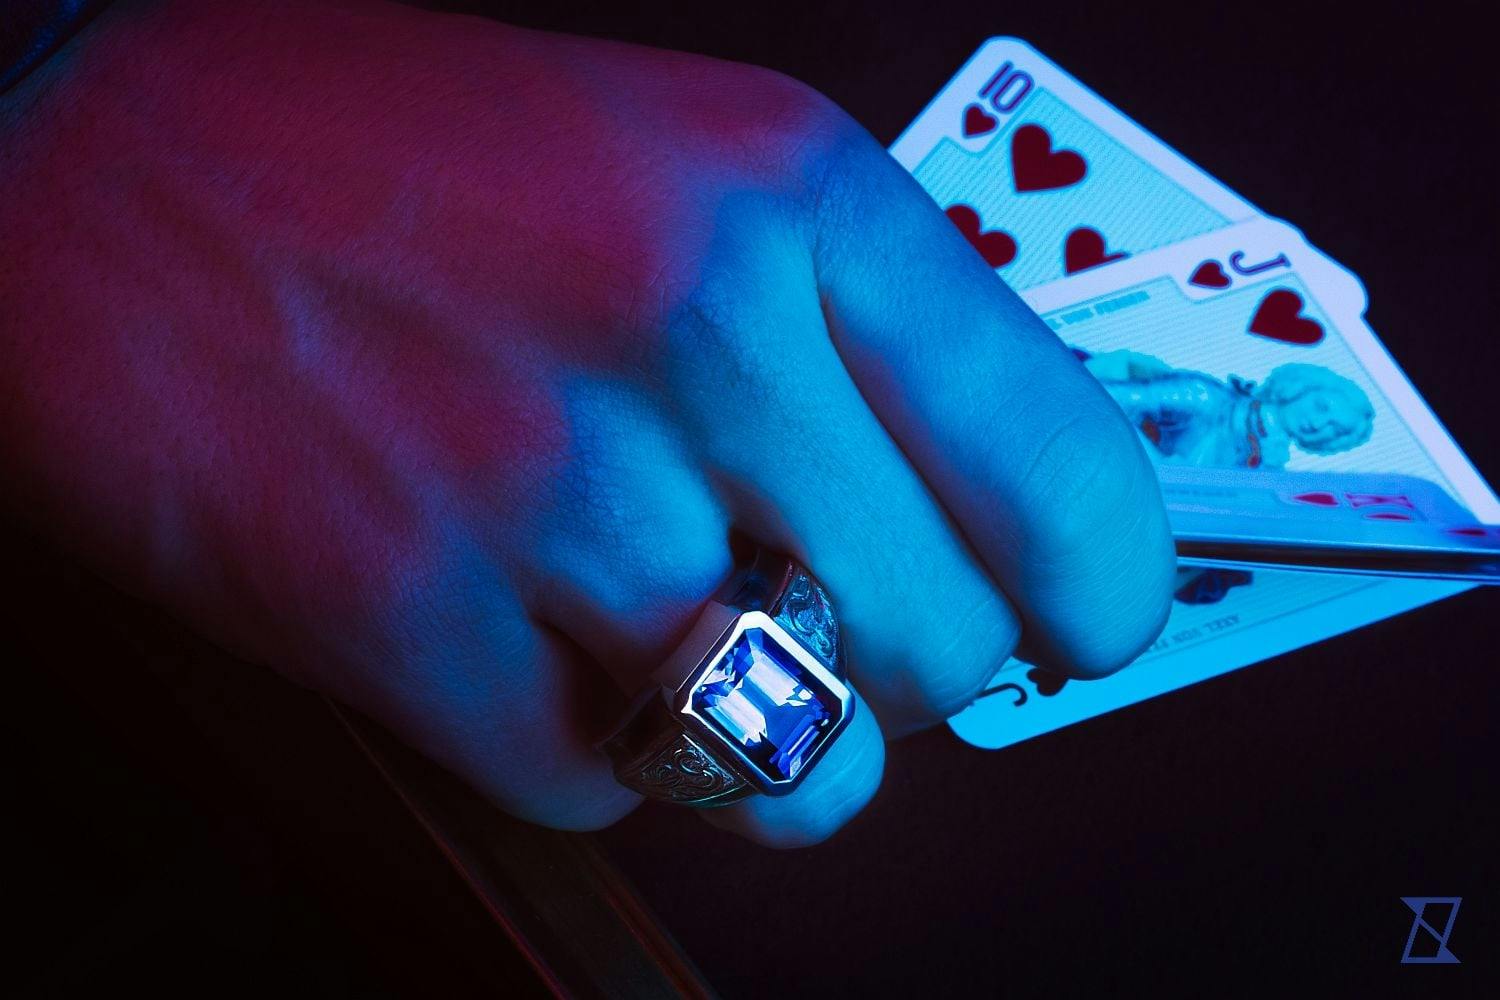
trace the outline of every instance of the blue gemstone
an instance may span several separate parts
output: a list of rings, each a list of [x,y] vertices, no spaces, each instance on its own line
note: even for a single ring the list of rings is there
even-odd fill
[[[760,628],[746,629],[731,648],[707,671],[691,695],[693,712],[708,721],[743,752],[772,781],[785,781],[797,776],[825,734],[838,721],[839,703],[795,658]]]

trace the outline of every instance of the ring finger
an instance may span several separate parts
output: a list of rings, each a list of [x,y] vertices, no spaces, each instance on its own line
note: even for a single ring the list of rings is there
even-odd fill
[[[533,614],[568,634],[597,662],[600,682],[608,675],[631,697],[656,685],[650,675],[684,642],[703,608],[733,571],[729,515],[697,466],[677,444],[680,434],[642,396],[618,388],[588,390],[589,403],[576,408],[573,418],[576,449],[560,482],[563,493],[550,507],[566,512],[534,548],[531,560]],[[883,738],[873,713],[864,705],[794,792],[779,797],[757,796],[731,806],[703,811],[710,821],[770,846],[791,846],[821,840],[854,814],[876,792],[883,764]]]

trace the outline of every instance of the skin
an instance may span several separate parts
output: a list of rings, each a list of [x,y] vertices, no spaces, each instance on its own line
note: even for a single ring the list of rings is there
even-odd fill
[[[828,837],[876,792],[887,738],[936,722],[967,704],[1019,641],[1029,659],[1078,678],[1104,675],[1132,659],[1161,629],[1170,601],[1174,559],[1150,463],[1108,395],[978,257],[925,194],[857,124],[808,87],[761,69],[376,3],[119,3],[0,102],[0,417],[4,498],[121,585],[161,603],[226,647],[359,708],[523,818],[572,830],[608,825],[638,804],[590,745],[681,637],[732,565],[730,530],[791,552],[814,568],[838,602],[861,706],[854,724],[796,794],[706,812],[711,821],[769,845],[796,846]]]

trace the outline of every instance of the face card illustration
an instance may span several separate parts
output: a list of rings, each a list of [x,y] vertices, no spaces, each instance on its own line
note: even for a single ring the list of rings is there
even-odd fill
[[[1292,226],[1261,218],[1127,261],[1114,269],[1057,281],[1022,294],[1122,405],[1159,462],[1204,466],[1408,474],[1435,482],[1483,520],[1500,520],[1500,503],[1365,322],[1366,295],[1358,279],[1310,246]]]
[[[1163,144],[1022,41],[998,37],[984,44],[890,149],[893,156],[915,176],[991,266],[1019,291],[1069,275],[1116,266],[1120,261],[1257,216],[1255,208]]]
[[[1160,463],[1248,470],[1401,473],[1430,481],[1482,521],[1500,521],[1500,502],[1383,348],[1364,320],[1365,294],[1356,278],[1310,247],[1293,228],[1271,220],[1255,220],[1023,293],[1028,302],[1119,402],[1148,452]],[[1006,663],[981,699],[949,722],[956,734],[978,747],[997,748],[1309,644],[1458,592],[1467,584],[1275,572],[1183,571],[1169,623],[1158,641],[1129,668],[1101,681],[1065,684],[1021,660]]]

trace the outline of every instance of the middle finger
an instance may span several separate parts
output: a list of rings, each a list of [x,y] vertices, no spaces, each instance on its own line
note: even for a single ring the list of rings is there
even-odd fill
[[[684,373],[685,378],[712,378],[719,392],[678,394],[702,407],[691,423],[701,429],[699,445],[734,525],[764,542],[796,554],[818,575],[834,599],[846,630],[851,677],[892,736],[942,720],[969,704],[1014,648],[1020,633],[1020,619],[861,396],[828,337],[815,287],[783,254],[760,253],[757,262],[783,262],[736,267],[734,297],[682,310],[672,333],[695,342],[688,355],[703,358],[714,370]],[[709,280],[695,294],[712,298],[716,286]]]

